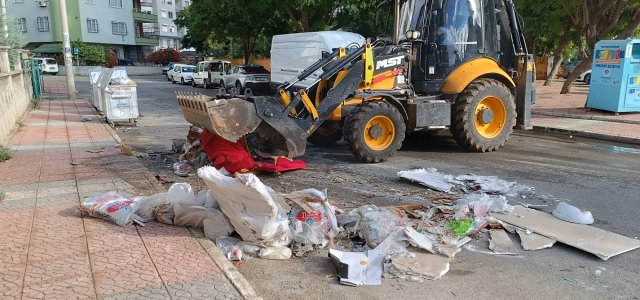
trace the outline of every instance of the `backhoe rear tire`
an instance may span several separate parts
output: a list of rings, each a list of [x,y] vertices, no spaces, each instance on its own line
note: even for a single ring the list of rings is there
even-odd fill
[[[320,127],[307,139],[312,145],[320,147],[325,147],[334,145],[343,138],[343,134],[342,130],[331,128]]]
[[[474,81],[459,95],[454,107],[452,125],[450,130],[456,142],[462,147],[470,151],[483,152],[495,151],[504,145],[513,130],[516,120],[515,99],[506,86],[502,83],[493,79],[479,79]]]
[[[344,129],[344,139],[350,151],[363,162],[370,163],[376,163],[384,161],[395,154],[401,147],[405,137],[406,126],[403,118],[399,111],[392,105],[385,101],[366,101],[354,108],[350,114],[346,117]]]

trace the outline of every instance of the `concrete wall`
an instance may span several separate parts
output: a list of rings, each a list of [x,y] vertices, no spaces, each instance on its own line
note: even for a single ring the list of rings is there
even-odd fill
[[[0,145],[7,146],[10,141],[12,131],[17,127],[16,123],[22,119],[28,108],[29,104],[29,98],[28,94],[31,86],[31,81],[23,75],[21,68],[20,63],[17,63],[12,70],[10,67],[8,57],[8,47],[0,47]],[[22,54],[26,57],[26,52]]]
[[[158,66],[150,66],[146,67],[138,66],[134,67],[128,66],[126,68],[129,76],[137,76],[158,75],[162,75],[162,67]],[[78,67],[74,66],[74,74],[82,76],[87,76],[90,69],[100,68],[100,66],[82,66]],[[59,72],[57,76],[66,76],[66,68],[63,66],[59,66]]]

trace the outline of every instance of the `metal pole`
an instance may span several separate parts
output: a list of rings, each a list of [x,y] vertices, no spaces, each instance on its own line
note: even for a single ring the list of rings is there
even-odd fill
[[[60,13],[60,17],[62,25],[63,40],[66,74],[68,97],[71,101],[76,99],[74,75],[73,70],[73,61],[71,51],[70,39],[69,34],[69,29],[67,17],[66,4],[66,0],[59,0]]]
[[[3,29],[5,38],[9,37],[8,36],[8,20],[6,8],[6,0],[0,0],[0,11],[2,15],[3,21]]]

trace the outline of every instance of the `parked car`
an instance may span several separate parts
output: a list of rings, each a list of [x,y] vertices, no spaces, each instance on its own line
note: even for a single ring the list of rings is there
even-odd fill
[[[582,64],[582,60],[579,60],[571,62],[563,63],[559,69],[559,72],[560,76],[566,79],[575,69],[581,62]],[[583,82],[587,84],[590,84],[591,76],[591,70],[588,70],[579,75],[577,79],[575,80],[578,81]]]
[[[129,59],[118,59],[117,61],[117,65],[120,66],[135,66],[135,63]]]
[[[287,82],[300,75],[303,71],[326,55],[330,54],[336,49],[340,48],[359,47],[364,44],[365,39],[362,35],[354,33],[341,31],[322,31],[318,32],[311,32],[277,35],[273,36],[271,48],[271,60],[270,64],[271,76],[271,83],[272,93],[279,86]],[[294,88],[306,88],[315,82],[323,71],[322,68],[304,80],[296,84]]]
[[[270,92],[270,72],[260,65],[242,65],[234,67],[225,74],[222,78],[220,85],[226,88],[230,88],[234,87],[238,90],[240,94],[244,94],[245,88],[250,88],[255,92]]]
[[[167,66],[163,67],[162,72],[163,75],[167,75],[167,80],[168,78],[168,71],[172,69],[173,69],[174,64],[175,64],[174,62],[170,62]]]
[[[212,87],[220,87],[220,83],[224,74],[231,69],[231,62],[227,61],[221,61],[218,60],[214,61],[205,61],[199,62],[196,66],[193,77],[192,86],[196,87],[201,84],[205,89]]]
[[[48,74],[57,75],[58,71],[58,65],[55,59],[51,58],[39,58],[37,57],[33,59],[36,60],[40,66],[43,74]]]
[[[187,66],[184,64],[172,63],[172,68],[167,71],[167,81],[174,81],[174,73],[176,69],[176,67],[183,66]]]
[[[174,84],[179,81],[180,83],[184,85],[193,81],[193,74],[195,67],[196,66],[190,65],[176,65],[172,73],[172,83],[175,83]]]

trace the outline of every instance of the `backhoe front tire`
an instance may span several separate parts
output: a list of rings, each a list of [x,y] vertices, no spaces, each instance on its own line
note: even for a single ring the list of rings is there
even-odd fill
[[[366,101],[354,108],[350,114],[346,117],[344,129],[344,139],[350,151],[363,162],[370,163],[376,163],[384,161],[395,154],[401,147],[405,137],[406,126],[403,117],[397,109],[392,105],[385,101]]]
[[[307,139],[312,145],[320,147],[325,147],[334,145],[343,138],[343,134],[342,130],[331,128],[320,127]]]
[[[512,132],[516,121],[515,99],[506,86],[502,83],[493,79],[479,79],[474,81],[459,95],[454,107],[451,130],[454,140],[462,147],[468,150],[478,152],[487,152],[494,151],[503,146]]]

